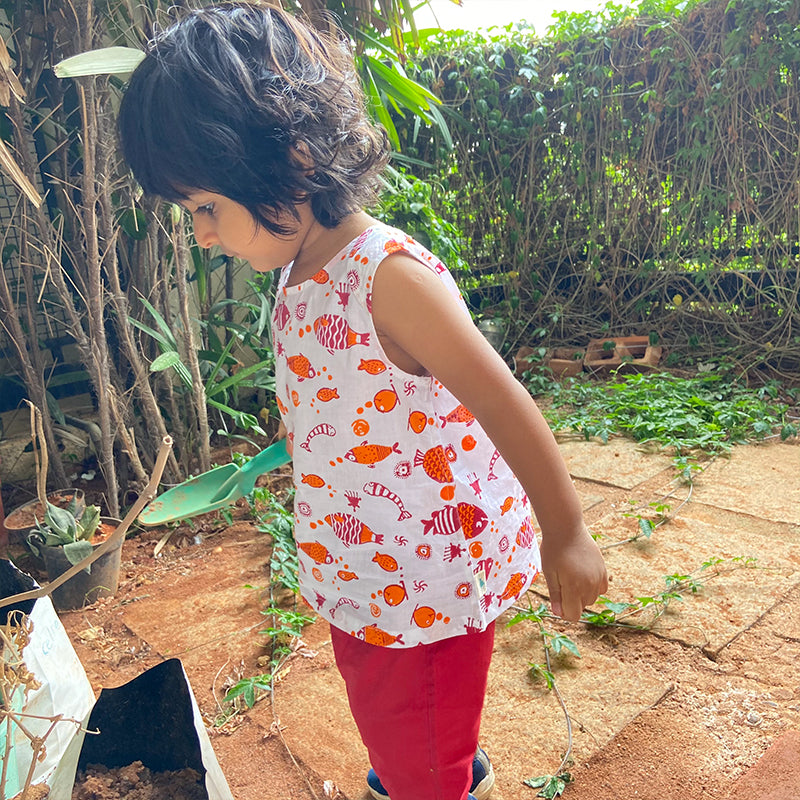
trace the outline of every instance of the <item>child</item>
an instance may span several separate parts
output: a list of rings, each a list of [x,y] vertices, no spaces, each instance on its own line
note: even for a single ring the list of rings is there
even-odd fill
[[[607,588],[604,561],[583,522],[579,502],[553,436],[529,395],[474,326],[446,268],[411,238],[372,219],[361,208],[371,200],[387,157],[386,138],[368,120],[348,49],[276,8],[240,4],[195,11],[158,37],[132,77],[119,113],[124,154],[144,190],[182,204],[192,215],[197,244],[248,260],[257,271],[281,269],[273,318],[277,400],[294,454],[295,524],[302,595],[330,623],[336,660],[347,688],[349,702],[372,763],[367,784],[375,797],[396,800],[484,800],[494,779],[487,756],[477,745],[496,617],[521,597],[541,569],[529,498],[542,531],[541,562],[554,613],[572,621]]]

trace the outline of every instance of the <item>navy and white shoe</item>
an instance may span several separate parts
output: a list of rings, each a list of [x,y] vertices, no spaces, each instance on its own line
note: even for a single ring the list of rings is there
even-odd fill
[[[495,775],[489,758],[485,751],[479,747],[473,760],[473,778],[470,788],[470,800],[487,800],[495,784]],[[390,800],[388,793],[374,770],[370,769],[367,776],[367,783],[370,794],[377,800]]]

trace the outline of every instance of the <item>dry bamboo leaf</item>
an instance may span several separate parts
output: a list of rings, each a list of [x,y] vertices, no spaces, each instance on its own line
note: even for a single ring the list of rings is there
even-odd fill
[[[4,142],[0,139],[0,165],[7,173],[18,187],[37,208],[41,206],[43,201],[37,190],[30,182],[16,162]]]
[[[4,40],[0,36],[0,66],[5,70],[11,69],[12,61]]]
[[[13,70],[8,70],[6,73],[6,77],[9,83],[11,90],[20,101],[24,101],[26,95],[25,91],[16,74]]]
[[[4,40],[0,36],[0,85],[0,105],[9,106],[8,90],[10,89],[19,100],[25,100],[25,92],[17,76],[12,68],[12,61]]]

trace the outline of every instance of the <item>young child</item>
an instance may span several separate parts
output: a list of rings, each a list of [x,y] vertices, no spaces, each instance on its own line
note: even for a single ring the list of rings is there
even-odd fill
[[[343,43],[323,35],[274,7],[237,4],[192,12],[157,38],[131,79],[119,113],[124,154],[144,190],[181,204],[192,214],[197,243],[246,260],[258,271],[281,270],[273,319],[277,400],[294,454],[295,524],[302,595],[330,623],[336,661],[346,684],[350,706],[372,763],[367,784],[375,797],[396,800],[484,800],[494,780],[488,757],[478,746],[479,725],[492,649],[495,619],[529,589],[541,568],[555,614],[574,621],[607,587],[604,562],[583,521],[579,502],[553,436],[531,398],[474,325],[446,267],[410,237],[371,218],[361,209],[372,200],[387,154],[386,136],[369,122],[351,57]],[[541,562],[531,518],[531,502],[541,531]]]

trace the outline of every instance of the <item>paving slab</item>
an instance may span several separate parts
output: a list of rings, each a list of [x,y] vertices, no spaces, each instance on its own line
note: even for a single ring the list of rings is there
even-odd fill
[[[774,538],[749,530],[745,521],[735,526],[717,524],[679,515],[668,523],[657,527],[650,538],[604,550],[611,581],[607,595],[613,602],[636,602],[636,598],[656,596],[667,589],[666,576],[692,575],[701,585],[697,592],[685,594],[683,601],[672,600],[666,612],[653,625],[654,632],[687,644],[717,651],[756,621],[800,582],[800,552],[795,541]],[[593,533],[601,535],[600,544],[622,540],[637,533],[638,522],[613,512],[593,525]],[[720,565],[700,571],[702,563],[721,558]],[[643,622],[652,623],[653,614],[644,611],[640,616]],[[753,566],[746,566],[742,559],[755,558]]]
[[[529,677],[530,662],[545,662],[541,640],[533,623],[521,623],[507,628],[508,614],[498,620],[494,653],[482,723],[482,741],[492,757],[498,779],[492,800],[517,800],[526,790],[520,780],[555,770],[568,746],[565,717],[556,695]],[[571,656],[555,660],[559,689],[573,720],[573,748],[580,758],[589,758],[635,717],[662,697],[669,687],[667,678],[640,656],[620,659],[613,646],[578,626],[565,626],[583,654],[579,660]],[[275,694],[274,703],[289,748],[298,760],[311,765],[323,778],[331,780],[349,798],[362,798],[368,759],[349,714],[342,681],[331,659],[329,668],[315,669],[303,664],[305,680],[286,681]],[[318,622],[314,636],[319,636],[326,623]],[[305,697],[312,694],[316,701],[310,705]]]
[[[765,754],[749,771],[738,780],[726,800],[751,800],[755,798],[762,800],[796,800],[800,795],[800,731],[791,730],[779,737]]]
[[[656,452],[648,452],[641,446],[629,440],[618,438],[611,439],[607,445],[597,441],[587,441],[563,436],[559,437],[559,448],[571,474],[575,478],[594,481],[613,486],[631,489],[664,471],[673,469],[671,459],[662,453]]]
[[[768,611],[752,626],[742,632],[716,655],[716,662],[722,668],[759,681],[770,689],[773,702],[796,714],[800,712],[800,677],[796,666],[800,663],[800,588],[795,588]]]
[[[694,502],[701,503],[774,521],[800,524],[800,442],[791,441],[735,447],[728,458],[719,457],[695,478]]]

